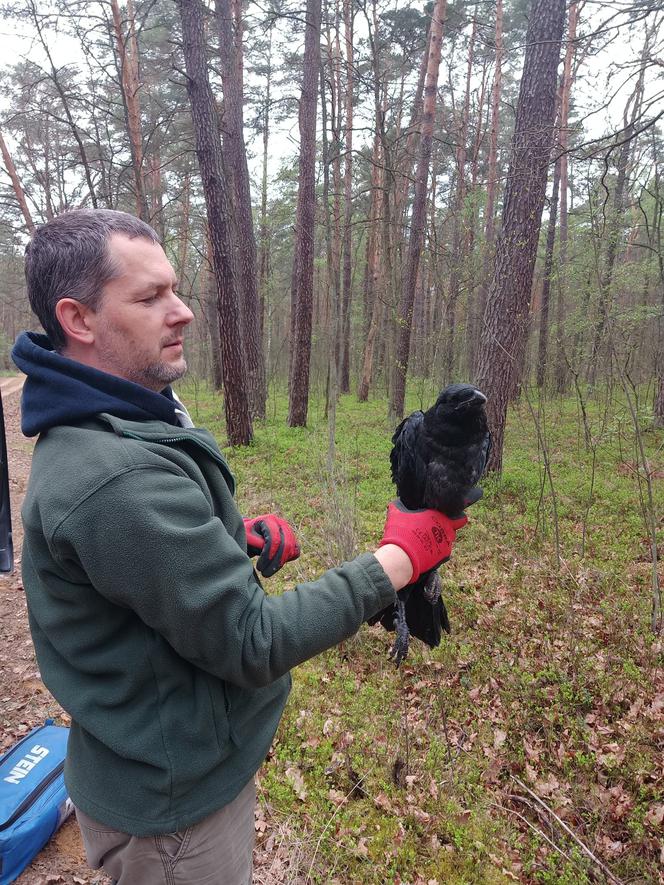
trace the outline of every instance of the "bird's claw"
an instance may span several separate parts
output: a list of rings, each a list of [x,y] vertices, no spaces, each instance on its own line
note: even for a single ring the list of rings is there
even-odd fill
[[[394,624],[396,636],[392,647],[388,656],[398,667],[407,655],[409,647],[409,630],[406,622],[405,605],[401,600],[397,600],[395,608]]]
[[[433,571],[429,576],[426,581],[423,588],[423,593],[428,603],[433,606],[436,604],[441,595],[442,583],[440,576],[437,571]]]
[[[409,647],[409,640],[408,635],[404,638],[397,636],[389,653],[389,659],[394,662],[398,668],[407,655]]]

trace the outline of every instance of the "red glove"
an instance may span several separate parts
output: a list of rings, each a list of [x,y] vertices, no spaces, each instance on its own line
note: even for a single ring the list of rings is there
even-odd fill
[[[383,537],[379,545],[396,544],[407,554],[413,567],[413,573],[410,583],[414,583],[424,573],[435,569],[450,557],[457,530],[466,524],[469,519],[465,516],[452,520],[441,512],[432,509],[408,510],[398,498],[389,504]]]
[[[269,577],[276,573],[285,563],[299,557],[300,549],[292,527],[282,518],[274,514],[266,514],[253,518],[243,518],[247,539],[247,551],[249,556],[259,555],[256,565],[257,570],[265,577]]]

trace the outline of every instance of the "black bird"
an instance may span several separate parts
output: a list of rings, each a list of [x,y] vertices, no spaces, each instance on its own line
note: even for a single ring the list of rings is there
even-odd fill
[[[473,386],[466,384],[453,384],[443,390],[434,405],[425,412],[415,411],[398,426],[392,438],[393,447],[390,455],[392,475],[399,498],[408,509],[432,508],[441,511],[451,518],[462,517],[464,508],[482,498],[482,489],[476,486],[485,469],[491,443],[485,408],[486,396]],[[397,630],[390,656],[398,666],[406,656],[411,633],[433,648],[440,644],[441,629],[449,633],[450,627],[446,609],[441,596],[441,581],[436,569],[420,576],[417,582],[397,592],[397,602],[380,612],[369,621],[373,624],[380,621],[387,630]]]

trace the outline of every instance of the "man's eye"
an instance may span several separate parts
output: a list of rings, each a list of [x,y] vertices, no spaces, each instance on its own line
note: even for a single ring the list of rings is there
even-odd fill
[[[141,299],[141,303],[148,304],[154,303],[157,299],[158,295],[155,293],[143,299]]]

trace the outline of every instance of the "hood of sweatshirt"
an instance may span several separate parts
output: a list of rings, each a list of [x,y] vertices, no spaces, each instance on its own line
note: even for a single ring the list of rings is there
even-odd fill
[[[23,332],[18,336],[12,351],[12,360],[27,377],[22,394],[22,431],[28,437],[34,436],[54,426],[75,424],[103,412],[128,420],[160,420],[177,426],[179,422],[176,410],[179,406],[169,386],[158,394],[142,386],[72,360],[54,351],[47,335],[31,332]]]

